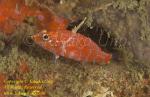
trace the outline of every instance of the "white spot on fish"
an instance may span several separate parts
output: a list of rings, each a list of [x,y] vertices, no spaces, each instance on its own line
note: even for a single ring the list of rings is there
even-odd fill
[[[53,41],[51,40],[47,41],[50,43]]]
[[[66,52],[66,48],[67,42],[68,44],[71,40],[72,42],[74,38],[74,34],[73,36],[69,38],[63,43],[62,44],[62,48],[61,46],[62,50],[62,54],[63,56]]]

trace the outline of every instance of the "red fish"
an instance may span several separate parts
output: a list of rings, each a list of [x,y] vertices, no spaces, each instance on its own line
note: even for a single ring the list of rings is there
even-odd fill
[[[111,55],[102,51],[100,47],[89,38],[78,33],[72,33],[71,31],[67,30],[60,30],[47,32],[45,29],[45,31],[41,31],[41,32],[36,34],[30,37],[36,42],[34,43],[36,43],[45,49],[53,53],[58,56],[62,56],[68,58],[78,61],[93,62],[99,63],[104,62],[107,64],[108,64],[111,58]]]

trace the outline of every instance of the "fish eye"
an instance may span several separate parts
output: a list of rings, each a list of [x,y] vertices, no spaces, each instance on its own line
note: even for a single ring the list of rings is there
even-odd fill
[[[49,38],[50,37],[46,34],[43,34],[42,38],[44,39],[42,40],[48,40]]]

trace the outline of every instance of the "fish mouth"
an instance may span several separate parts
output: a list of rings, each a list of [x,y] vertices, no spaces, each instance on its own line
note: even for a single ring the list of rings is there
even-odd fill
[[[32,35],[30,36],[33,41],[37,44],[39,44],[43,41],[42,40],[39,34],[35,34],[37,35]]]
[[[35,40],[35,35],[30,35],[32,36],[28,36],[33,40]]]
[[[37,36],[38,35],[31,35],[30,37],[33,41],[37,42],[39,40]]]
[[[31,38],[34,42],[38,42],[38,40],[37,35],[33,35],[29,37],[31,37]]]

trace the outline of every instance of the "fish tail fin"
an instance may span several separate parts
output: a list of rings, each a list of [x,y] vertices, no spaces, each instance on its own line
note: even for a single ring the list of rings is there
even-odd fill
[[[112,55],[108,53],[103,52],[104,60],[105,63],[108,64],[109,64],[111,59],[112,59]]]

